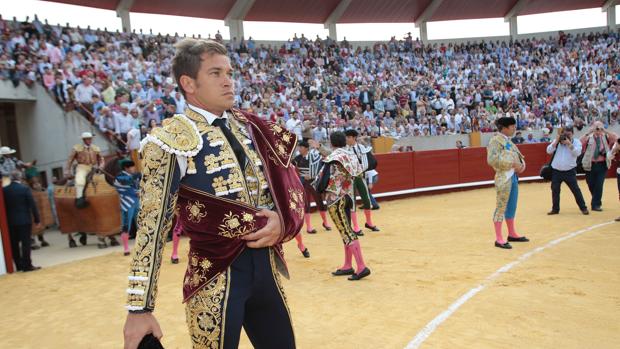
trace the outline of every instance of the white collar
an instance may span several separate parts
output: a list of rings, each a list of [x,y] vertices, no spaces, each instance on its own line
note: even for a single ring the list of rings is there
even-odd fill
[[[214,114],[203,109],[195,106],[191,104],[188,104],[188,107],[205,118],[209,125],[212,125],[214,120],[218,119],[219,117]],[[221,117],[221,118],[227,119],[228,117],[226,112],[224,112]]]

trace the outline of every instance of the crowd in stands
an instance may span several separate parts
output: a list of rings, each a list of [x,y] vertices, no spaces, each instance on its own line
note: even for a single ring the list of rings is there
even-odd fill
[[[235,72],[236,106],[282,124],[302,138],[311,138],[324,143],[331,131],[352,128],[367,136],[415,137],[469,133],[473,131],[494,132],[494,120],[502,116],[514,116],[518,121],[518,129],[524,131],[543,130],[545,137],[555,128],[566,125],[580,129],[594,120],[602,120],[606,125],[618,123],[620,86],[619,33],[596,33],[573,35],[560,32],[557,36],[546,39],[528,39],[507,43],[490,40],[457,44],[424,44],[409,34],[400,40],[395,37],[366,48],[354,48],[349,42],[307,38],[303,35],[294,37],[278,47],[236,38],[226,43]],[[22,21],[0,19],[0,79],[28,85],[41,82],[64,108],[86,108],[102,131],[128,142],[127,135],[133,129],[140,130],[143,135],[166,118],[184,110],[185,102],[170,74],[175,42],[183,38],[177,35],[131,34],[53,25],[40,21],[36,16]],[[529,135],[522,142],[545,141]],[[223,42],[219,31],[213,39]]]

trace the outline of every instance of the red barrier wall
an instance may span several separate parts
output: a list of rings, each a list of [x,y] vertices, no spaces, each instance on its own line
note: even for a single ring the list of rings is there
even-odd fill
[[[376,154],[378,162],[377,170],[380,177],[378,184],[373,188],[372,193],[379,193],[445,185],[476,182],[492,180],[494,176],[494,170],[486,163],[486,148],[482,147],[442,150],[423,151],[400,153]],[[519,176],[528,177],[538,176],[541,167],[550,161],[550,155],[546,154],[547,143],[539,143],[537,144],[523,144],[518,146],[525,159],[527,166],[525,172]],[[617,163],[614,163],[608,173],[608,177],[615,177]]]
[[[6,216],[6,212],[2,186],[0,184],[0,237],[2,240],[3,250],[3,254],[7,272],[10,273],[14,272],[12,254],[8,226],[8,222]]]

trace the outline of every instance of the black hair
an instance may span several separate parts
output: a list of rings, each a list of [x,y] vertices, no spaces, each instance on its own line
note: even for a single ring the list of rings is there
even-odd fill
[[[122,169],[124,170],[131,167],[135,166],[135,163],[133,161],[129,160],[125,161],[123,161],[121,165]]]
[[[346,137],[344,133],[339,131],[335,132],[333,132],[330,136],[330,141],[332,146],[336,148],[341,148],[346,146]]]
[[[348,129],[344,132],[345,136],[356,137],[359,135],[358,131],[357,131],[354,129]]]
[[[497,127],[500,131],[504,128],[506,128],[512,125],[515,125],[516,123],[516,119],[512,117],[501,117],[495,121]]]

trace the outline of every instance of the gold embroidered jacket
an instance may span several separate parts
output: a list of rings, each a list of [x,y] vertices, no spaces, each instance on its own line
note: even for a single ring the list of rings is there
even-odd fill
[[[272,188],[264,173],[263,161],[274,161],[287,168],[297,139],[285,130],[273,131],[278,138],[270,147],[274,155],[265,160],[257,154],[249,130],[249,122],[240,112],[228,112],[228,126],[247,154],[245,164],[240,164],[225,136],[219,127],[210,125],[202,115],[188,109],[184,115],[177,115],[167,120],[161,128],[156,129],[143,141],[142,150],[144,169],[141,185],[141,206],[138,216],[138,232],[130,269],[127,308],[131,310],[154,310],[157,288],[157,283],[165,239],[171,227],[177,199],[177,194],[180,187],[198,191],[226,201],[233,200],[255,208],[274,208],[271,192]],[[198,204],[190,208],[188,219],[199,221],[208,210],[203,212]],[[203,261],[204,266],[211,264]]]
[[[524,162],[524,158],[516,145],[509,139],[501,134],[498,133],[491,138],[487,147],[487,163],[496,171],[495,180],[496,186],[501,187],[511,178],[514,173],[513,166],[516,161]]]

